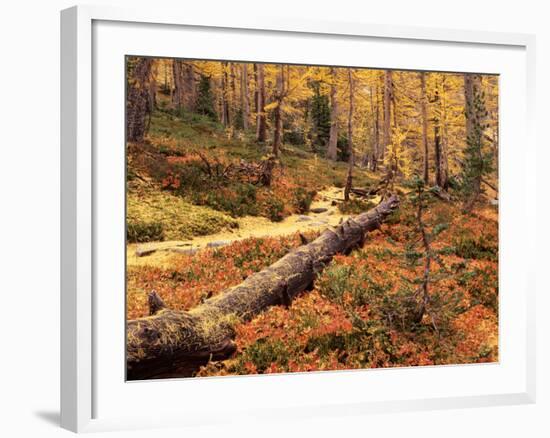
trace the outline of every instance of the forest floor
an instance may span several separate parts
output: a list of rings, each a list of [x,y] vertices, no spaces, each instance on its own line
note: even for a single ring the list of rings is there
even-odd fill
[[[186,240],[180,240],[129,244],[127,254],[127,266],[134,266],[147,265],[154,266],[169,266],[171,263],[170,259],[176,254],[194,254],[203,249],[226,246],[236,241],[252,238],[260,238],[286,236],[312,231],[322,231],[328,227],[336,225],[348,218],[350,214],[342,214],[334,203],[343,201],[343,188],[330,187],[318,192],[311,204],[310,211],[304,214],[291,214],[279,222],[274,222],[265,217],[257,216],[247,216],[236,219],[238,226],[234,228],[226,228],[214,233],[202,236],[196,236]]]
[[[474,211],[465,215],[458,200],[449,202],[436,199],[426,207],[424,219],[432,240],[433,256],[429,285],[430,307],[420,322],[410,322],[408,305],[422,279],[426,254],[420,246],[416,210],[401,188],[401,206],[379,229],[369,234],[364,246],[346,255],[338,255],[316,280],[312,290],[298,296],[289,307],[277,306],[236,327],[237,354],[227,361],[210,363],[198,372],[199,376],[488,362],[498,361],[498,207],[483,199]],[[314,238],[326,227],[372,207],[378,199],[367,201],[355,198],[346,207],[340,202],[347,169],[346,162],[330,162],[307,148],[285,144],[272,187],[265,188],[223,176],[229,165],[244,162],[260,162],[267,151],[246,137],[236,138],[218,125],[195,115],[176,115],[160,111],[154,114],[146,144],[128,144],[127,220],[128,228],[127,267],[127,314],[128,320],[148,315],[147,294],[154,289],[173,310],[188,310],[270,265],[303,242],[303,236]],[[354,187],[372,188],[381,176],[356,166]]]

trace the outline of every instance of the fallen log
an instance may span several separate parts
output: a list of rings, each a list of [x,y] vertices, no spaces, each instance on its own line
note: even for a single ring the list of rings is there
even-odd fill
[[[127,321],[127,380],[190,376],[210,360],[225,360],[235,352],[234,327],[236,323],[250,320],[271,306],[280,304],[288,306],[294,297],[312,285],[316,276],[332,259],[335,254],[348,252],[362,243],[367,232],[377,229],[385,218],[399,206],[397,195],[392,195],[372,210],[345,221],[336,227],[325,230],[318,238],[291,251],[272,265],[249,277],[240,284],[206,300],[195,308],[186,312],[169,310],[155,293],[149,296],[150,316]]]
[[[377,195],[378,193],[381,189],[380,187],[376,187],[370,190],[358,188],[352,188],[351,187],[350,192],[358,196],[363,197],[371,197]]]

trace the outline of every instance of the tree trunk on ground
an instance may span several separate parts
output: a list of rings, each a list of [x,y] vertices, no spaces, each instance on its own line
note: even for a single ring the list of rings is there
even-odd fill
[[[315,240],[291,251],[274,264],[250,276],[238,286],[230,288],[186,313],[167,309],[153,297],[156,314],[127,322],[127,379],[132,380],[191,375],[210,360],[224,360],[236,352],[233,341],[235,324],[250,320],[271,306],[282,304],[287,305],[301,292],[311,286],[317,275],[339,253],[345,253],[362,244],[367,232],[377,229],[385,218],[399,206],[398,196],[393,195],[373,209],[348,220],[334,228],[327,229]]]
[[[333,68],[330,69],[331,75],[330,98],[330,127],[329,140],[327,152],[327,158],[331,160],[335,161],[337,157],[338,126],[338,110],[337,91],[337,87],[336,80],[337,82],[336,70]]]
[[[421,89],[421,95],[420,100],[421,106],[422,128],[422,137],[423,159],[423,179],[425,184],[429,186],[429,156],[428,133],[428,125],[427,104],[426,81],[426,75],[425,71],[420,73]]]
[[[147,128],[147,118],[150,114],[152,109],[151,104],[150,88],[151,74],[153,63],[153,59],[149,58],[140,58],[134,67],[131,78],[128,82],[128,89],[126,107],[126,121],[127,141],[131,141],[138,142],[143,141]]]
[[[349,201],[349,195],[352,188],[353,171],[354,163],[353,138],[353,125],[354,97],[353,77],[352,70],[348,67],[349,98],[348,125],[348,149],[349,155],[348,170],[346,182],[344,190],[344,199],[346,202]]]
[[[256,85],[257,95],[256,127],[256,138],[257,142],[262,143],[266,142],[266,126],[265,103],[265,79],[264,64],[257,64],[257,81]]]

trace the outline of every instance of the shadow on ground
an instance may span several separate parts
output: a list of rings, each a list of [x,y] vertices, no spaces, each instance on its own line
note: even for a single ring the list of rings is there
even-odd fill
[[[35,416],[47,423],[51,425],[58,426],[60,425],[60,413],[57,411],[35,411]]]

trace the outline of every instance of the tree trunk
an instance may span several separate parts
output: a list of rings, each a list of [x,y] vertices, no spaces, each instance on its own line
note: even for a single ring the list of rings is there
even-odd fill
[[[254,62],[253,67],[253,74],[255,87],[254,88],[254,112],[256,115],[259,111],[258,108],[258,66]]]
[[[153,63],[153,59],[149,58],[140,58],[137,62],[132,72],[131,78],[128,82],[128,87],[126,107],[126,121],[127,141],[139,142],[143,141],[147,128],[147,117],[151,112],[151,100],[150,89],[151,74]]]
[[[435,175],[436,185],[441,186],[442,179],[441,166],[441,138],[440,115],[438,114],[439,108],[439,101],[440,99],[438,90],[436,88],[435,94],[434,101],[436,108],[436,113],[434,117],[434,149],[435,171]]]
[[[278,157],[281,146],[282,140],[283,120],[282,122],[282,108],[284,96],[284,67],[282,64],[279,68],[279,73],[277,76],[277,89],[275,98],[277,102],[277,104],[274,110],[274,125],[275,123],[274,136],[272,150],[272,154],[276,157]]]
[[[337,80],[336,69],[332,68],[330,69],[331,75],[330,98],[330,103],[331,107],[330,112],[330,127],[329,140],[327,152],[327,158],[334,161],[337,159],[337,152],[338,130],[338,112],[337,89]]]
[[[235,324],[250,320],[271,306],[282,304],[287,305],[301,292],[310,287],[319,272],[339,253],[346,253],[363,243],[366,233],[379,227],[383,220],[399,206],[398,196],[393,195],[373,209],[348,220],[335,228],[327,229],[314,241],[293,250],[272,265],[252,275],[239,285],[231,288],[187,312],[180,312],[167,309],[155,299],[151,300],[158,312],[152,316],[127,321],[127,379],[132,380],[154,378],[191,376],[201,366],[212,360],[227,359],[236,350],[233,341]]]
[[[194,112],[196,107],[196,87],[195,74],[193,65],[186,61],[183,66],[183,73],[184,95],[184,106],[187,111]]]
[[[230,118],[232,125],[233,123],[233,128],[236,128],[236,107],[237,103],[236,82],[236,78],[235,63],[231,62],[229,64],[229,88],[230,92],[229,97],[229,104]],[[235,133],[235,130],[232,131]]]
[[[228,74],[227,69],[228,67],[227,62],[222,62],[221,65],[222,70],[221,79],[221,87],[222,109],[222,114],[221,121],[223,125],[227,127],[230,126],[231,121],[230,118],[229,98],[228,85]]]
[[[178,60],[173,60],[172,64],[173,80],[172,105],[175,109],[179,110],[183,107],[184,97],[183,72],[182,74],[182,61]]]
[[[265,73],[263,64],[257,64],[257,81],[256,85],[257,97],[256,125],[256,138],[257,142],[262,143],[266,142],[266,126],[265,103]]]
[[[476,105],[476,98],[481,92],[481,76],[478,74],[471,74],[465,73],[464,78],[465,112],[466,118],[466,137],[468,145],[473,151],[478,168],[472,181],[472,185],[470,198],[466,203],[465,210],[470,211],[481,192],[481,181],[483,173],[481,168],[483,160],[481,147],[483,131],[481,127],[482,122],[479,117],[480,112]]]
[[[373,145],[371,157],[370,167],[373,172],[377,171],[379,152],[379,145],[380,141],[379,134],[379,116],[378,93],[378,88],[377,84],[374,90],[371,86],[370,91],[370,96],[371,112],[374,120],[373,123]],[[374,103],[373,94],[375,95],[376,99],[376,103]]]
[[[171,100],[172,101],[172,105],[176,110],[184,109],[188,111],[194,111],[196,100],[196,93],[195,76],[193,66],[187,62],[179,60],[173,60],[172,64],[173,80],[174,87]]]
[[[248,86],[248,73],[247,64],[242,64],[241,91],[241,103],[243,123],[243,128],[246,132],[248,129],[250,109],[249,95]]]
[[[434,119],[434,139],[435,171],[436,185],[445,190],[448,188],[448,169],[447,156],[442,138],[443,130],[443,108],[439,88],[436,87],[434,99],[435,112]]]
[[[346,202],[349,201],[349,196],[352,186],[353,172],[354,162],[353,139],[353,125],[354,97],[353,95],[354,91],[353,77],[352,70],[348,67],[349,98],[348,125],[348,149],[349,155],[348,170],[346,182],[344,190],[344,199]]]
[[[392,74],[392,70],[386,70],[384,77],[384,119],[383,134],[382,159],[389,148],[391,141],[391,104],[393,93]]]
[[[428,125],[427,104],[426,81],[426,75],[425,71],[420,73],[421,89],[421,93],[420,102],[421,106],[422,128],[422,137],[423,159],[423,179],[425,184],[429,186],[429,156],[428,133]]]
[[[446,80],[446,76],[443,76],[442,85],[442,91],[440,103],[442,140],[441,147],[440,165],[442,177],[441,180],[441,188],[445,190],[449,189],[449,175],[448,152],[448,134],[447,111],[447,99]]]

